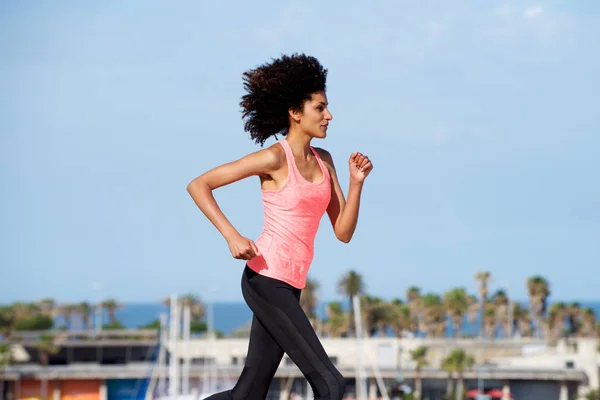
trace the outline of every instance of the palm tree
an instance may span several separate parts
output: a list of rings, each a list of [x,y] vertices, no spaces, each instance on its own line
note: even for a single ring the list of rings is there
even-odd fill
[[[475,275],[475,279],[479,282],[480,308],[480,337],[484,338],[483,337],[485,329],[484,328],[484,313],[486,309],[485,303],[488,295],[488,282],[491,276],[490,272],[486,271],[480,271]]]
[[[391,329],[395,332],[396,337],[402,337],[403,332],[411,329],[411,323],[410,310],[409,306],[396,301],[392,301],[391,306],[393,314],[392,320],[390,325]]]
[[[56,303],[54,299],[50,298],[44,298],[40,300],[38,304],[40,308],[41,314],[49,317],[53,317],[55,316],[56,308]]]
[[[326,306],[326,311],[327,319],[324,324],[325,332],[330,337],[339,337],[347,333],[349,328],[349,318],[348,313],[344,312],[340,303],[338,302],[331,302]]]
[[[444,294],[444,306],[451,318],[453,325],[453,337],[458,338],[461,332],[461,327],[466,313],[469,307],[469,298],[464,288],[454,288]]]
[[[548,335],[550,339],[558,339],[564,336],[566,328],[565,318],[570,315],[570,311],[566,304],[561,302],[557,302],[552,304],[549,309],[548,318]]]
[[[593,309],[589,308],[584,308],[582,311],[582,323],[581,334],[585,337],[595,337],[594,327],[596,324],[596,317]]]
[[[511,329],[511,321],[509,321],[509,300],[506,294],[503,290],[497,290],[492,296],[491,300],[495,307],[496,315],[496,319],[501,325],[503,330],[506,337],[510,334]]]
[[[361,333],[370,336],[374,335],[381,325],[384,325],[383,330],[385,333],[385,324],[383,310],[384,301],[380,298],[364,294],[360,296],[360,301],[361,319],[363,330]]]
[[[30,318],[40,313],[40,309],[38,305],[34,303],[16,302],[11,307],[14,313],[16,321],[18,321]]]
[[[582,309],[581,305],[577,302],[573,302],[566,307],[566,316],[569,322],[569,331],[572,336],[577,336],[581,330],[582,326],[581,327],[582,321]]]
[[[526,337],[531,336],[532,331],[531,326],[531,317],[529,311],[518,303],[513,303],[513,327],[517,324],[520,335]]]
[[[91,318],[93,310],[91,305],[87,302],[80,302],[76,307],[76,309],[77,313],[81,316],[82,324],[83,322],[83,327],[86,331],[91,329]]]
[[[64,304],[60,306],[59,306],[57,311],[64,319],[67,330],[71,329],[73,324],[72,323],[73,316],[76,312],[76,306],[75,306],[71,304]]]
[[[485,333],[487,338],[494,339],[497,326],[497,316],[496,307],[493,303],[489,302],[490,303],[486,303],[486,308],[483,314],[484,327]]]
[[[468,304],[469,304],[467,312],[467,317],[470,324],[474,323],[477,317],[478,313],[480,309],[480,302],[477,298],[477,297],[473,295],[469,295],[468,298]]]
[[[535,325],[536,336],[539,337],[541,333],[542,318],[546,311],[546,303],[547,299],[550,294],[549,284],[547,280],[540,276],[533,276],[528,279],[527,282],[528,293],[530,298],[530,309]]]
[[[305,313],[313,326],[316,327],[317,321],[316,309],[318,304],[318,299],[317,292],[319,288],[319,282],[309,277],[306,279],[306,283],[301,293],[300,300],[300,304]]]
[[[6,342],[0,342],[0,398],[2,398],[4,393],[5,368],[10,365],[13,361],[12,351],[10,345]]]
[[[183,295],[178,299],[182,307],[189,307],[190,311],[191,321],[200,321],[205,315],[205,307],[199,296],[192,293],[187,293]]]
[[[9,339],[12,335],[15,328],[16,321],[16,315],[13,308],[5,306],[0,306],[0,333],[5,339]]]
[[[412,333],[416,335],[418,331],[419,327],[419,320],[421,313],[422,309],[421,292],[420,288],[414,286],[410,286],[406,291],[406,295],[408,307],[409,307],[411,324],[410,325],[410,329]]]
[[[428,365],[427,358],[427,347],[423,346],[420,346],[410,351],[410,355],[412,360],[415,364],[415,399],[420,400],[422,395],[422,383],[420,373],[424,366]]]
[[[442,301],[440,296],[434,293],[429,293],[421,297],[421,299],[423,306],[423,312],[422,329],[426,334],[428,336],[438,337],[443,336],[446,326],[446,315]]]
[[[377,297],[363,295],[361,298],[361,307],[363,310],[363,323],[365,332],[372,336],[378,331],[381,337],[386,336],[386,331],[388,327],[392,327],[396,333],[400,333],[406,326],[407,321],[402,313],[402,300],[396,299],[391,302],[387,302]]]
[[[590,390],[585,393],[582,397],[578,397],[577,399],[586,400],[600,400],[600,390],[596,389],[592,390]]]
[[[109,320],[109,324],[111,325],[113,324],[117,321],[116,316],[116,311],[121,308],[121,305],[114,299],[109,299],[102,301],[101,305],[103,309],[104,309],[108,312]]]
[[[447,357],[446,364],[451,365],[449,367],[457,373],[456,400],[463,400],[464,385],[463,372],[467,369],[473,366],[475,362],[473,357],[469,355],[462,349],[454,349]]]
[[[454,390],[453,385],[453,379],[452,374],[456,371],[455,366],[452,361],[450,357],[449,356],[442,359],[441,365],[441,369],[447,372],[448,373],[447,380],[446,399],[450,399],[452,394]]]
[[[339,293],[348,297],[350,305],[350,334],[354,334],[356,331],[355,327],[354,318],[353,298],[365,292],[365,284],[362,275],[354,270],[350,270],[342,277],[338,284],[338,291]]]
[[[49,362],[49,356],[53,355],[58,353],[60,349],[55,343],[53,335],[45,334],[40,337],[36,343],[36,347],[39,354],[40,362],[44,369],[48,366]],[[42,400],[47,400],[47,377],[45,371],[42,374]]]

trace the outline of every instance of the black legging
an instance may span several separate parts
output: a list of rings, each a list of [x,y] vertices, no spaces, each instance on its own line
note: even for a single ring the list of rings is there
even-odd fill
[[[242,278],[242,293],[247,304],[254,313],[252,323],[246,362],[239,379],[233,389],[212,395],[207,400],[265,400],[270,385],[285,352],[298,367],[311,385],[315,399],[342,400],[346,386],[345,379],[334,366],[326,353],[299,302],[301,290],[281,281],[260,275],[246,266]]]

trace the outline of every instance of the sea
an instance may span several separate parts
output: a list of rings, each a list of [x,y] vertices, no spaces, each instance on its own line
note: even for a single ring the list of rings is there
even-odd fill
[[[214,329],[222,333],[227,336],[239,328],[243,328],[251,322],[252,316],[252,312],[245,302],[216,302],[211,304],[213,325]],[[115,316],[125,328],[134,329],[150,323],[155,320],[159,319],[162,313],[168,314],[168,310],[165,304],[158,303],[125,303],[117,311]],[[466,317],[460,330],[464,336],[477,335],[479,328],[479,320],[475,319],[471,324]],[[592,302],[579,302],[582,308],[588,307],[594,310],[596,316],[600,321],[600,301]],[[317,306],[316,313],[319,318],[324,318],[326,314],[326,309],[328,302],[320,302]],[[446,331],[446,335],[450,337],[454,333],[450,322]],[[350,303],[346,300],[342,300],[341,302],[343,309],[348,310]],[[65,324],[58,316],[55,322],[55,326],[60,326]],[[72,327],[76,328],[79,324],[74,319]],[[104,323],[108,323],[108,317],[105,313],[104,317]],[[521,302],[524,307],[527,307],[527,301]],[[566,305],[572,303],[572,301],[565,301]]]

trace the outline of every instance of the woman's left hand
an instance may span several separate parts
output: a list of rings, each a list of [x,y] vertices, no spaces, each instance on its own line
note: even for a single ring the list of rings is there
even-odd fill
[[[355,152],[350,155],[349,162],[350,178],[358,182],[363,182],[373,168],[372,162],[370,161],[368,157],[364,155],[359,152]]]

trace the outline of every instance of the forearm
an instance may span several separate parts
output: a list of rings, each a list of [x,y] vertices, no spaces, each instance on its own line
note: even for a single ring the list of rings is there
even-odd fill
[[[361,195],[363,186],[363,182],[358,182],[351,180],[350,183],[346,202],[336,225],[336,236],[343,242],[348,243],[352,238],[356,228],[358,220]]]
[[[200,180],[193,180],[187,187],[188,192],[198,207],[223,236],[227,240],[234,236],[239,234],[227,218],[219,207],[213,195],[212,190],[208,185]]]

